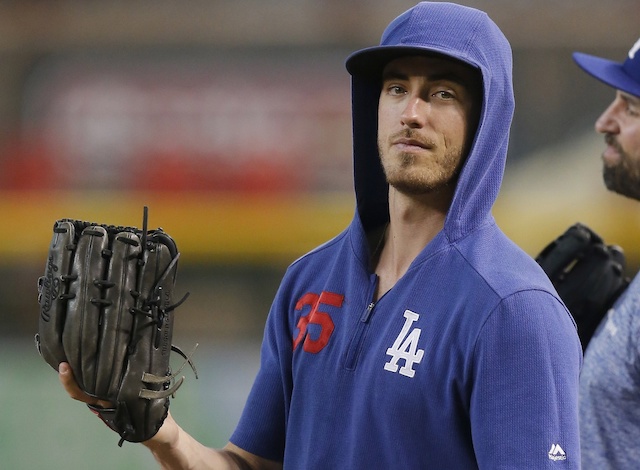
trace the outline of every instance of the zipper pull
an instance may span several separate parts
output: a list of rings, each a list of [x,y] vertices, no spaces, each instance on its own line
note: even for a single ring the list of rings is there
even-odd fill
[[[373,310],[375,306],[375,302],[371,302],[367,307],[361,317],[360,321],[366,324],[369,320]]]

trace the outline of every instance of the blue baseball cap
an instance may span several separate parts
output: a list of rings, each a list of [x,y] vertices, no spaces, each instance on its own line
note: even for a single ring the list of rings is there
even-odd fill
[[[640,97],[640,38],[631,48],[625,61],[620,63],[610,60],[578,52],[573,53],[573,59],[583,70],[597,79],[610,86],[638,97]]]
[[[351,75],[366,78],[380,78],[382,70],[387,63],[394,59],[409,55],[430,55],[443,56],[465,62],[473,66],[477,66],[474,60],[461,54],[460,51],[466,51],[470,57],[476,49],[476,41],[481,42],[486,35],[496,35],[497,25],[489,24],[487,13],[470,7],[444,2],[425,2],[417,4],[393,20],[384,31],[379,45],[362,49],[351,54],[346,61],[346,68]],[[447,38],[446,44],[441,41],[443,37]]]

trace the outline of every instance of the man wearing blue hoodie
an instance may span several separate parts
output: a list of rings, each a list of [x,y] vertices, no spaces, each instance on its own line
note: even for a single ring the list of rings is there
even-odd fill
[[[286,272],[267,319],[261,354],[261,365],[238,426],[224,450],[212,450],[195,441],[169,416],[156,436],[145,443],[164,468],[343,469],[578,469],[580,465],[577,395],[581,348],[573,321],[540,267],[501,232],[490,213],[503,178],[513,106],[511,47],[497,26],[481,11],[449,3],[423,2],[399,16],[386,28],[380,45],[353,53],[345,64],[352,77],[355,196],[357,208],[353,221],[341,234],[294,262]],[[88,401],[75,390],[69,368],[61,367],[61,379],[72,397]]]

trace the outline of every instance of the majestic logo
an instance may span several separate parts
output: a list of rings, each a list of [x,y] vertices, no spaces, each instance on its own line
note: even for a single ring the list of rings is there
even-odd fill
[[[397,372],[407,377],[414,377],[415,371],[413,368],[414,364],[420,363],[424,355],[424,349],[418,349],[418,344],[420,337],[421,329],[415,327],[411,330],[413,323],[418,320],[419,316],[418,314],[409,310],[404,311],[405,322],[399,334],[391,347],[387,349],[387,354],[392,358],[384,365],[384,369],[390,372]],[[404,366],[399,368],[398,363],[399,359],[404,361]]]
[[[629,52],[629,54],[628,54],[630,59],[634,59],[636,52],[638,52],[640,49],[640,38],[632,47]]]
[[[323,305],[341,308],[345,296],[338,294],[324,291],[319,294],[313,293],[308,293],[301,297],[298,301],[295,308],[296,311],[302,311],[305,307],[309,307],[311,311],[306,315],[301,315],[297,325],[299,331],[293,342],[293,347],[294,351],[303,341],[303,350],[307,352],[315,354],[321,351],[328,343],[334,329],[334,324],[331,316],[327,313],[321,310]],[[308,334],[307,329],[310,324],[319,326],[320,332],[315,340]]]
[[[552,445],[548,453],[548,456],[550,460],[558,461],[561,460],[566,460],[566,455],[564,451],[559,444],[552,444]]]

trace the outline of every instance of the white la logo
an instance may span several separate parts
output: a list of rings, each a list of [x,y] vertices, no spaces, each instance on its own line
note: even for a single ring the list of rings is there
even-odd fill
[[[629,58],[632,59],[634,58],[636,51],[637,53],[640,49],[640,38],[632,47],[629,52]]]
[[[392,347],[387,349],[387,354],[393,357],[384,365],[384,369],[391,372],[398,372],[398,361],[402,358],[405,362],[404,366],[399,369],[399,373],[408,377],[412,377],[416,374],[413,369],[413,365],[421,362],[424,355],[424,349],[418,349],[418,344],[420,337],[421,329],[415,328],[411,331],[409,331],[413,323],[418,320],[419,316],[418,314],[407,309],[403,314],[406,319],[402,329],[395,341]]]

